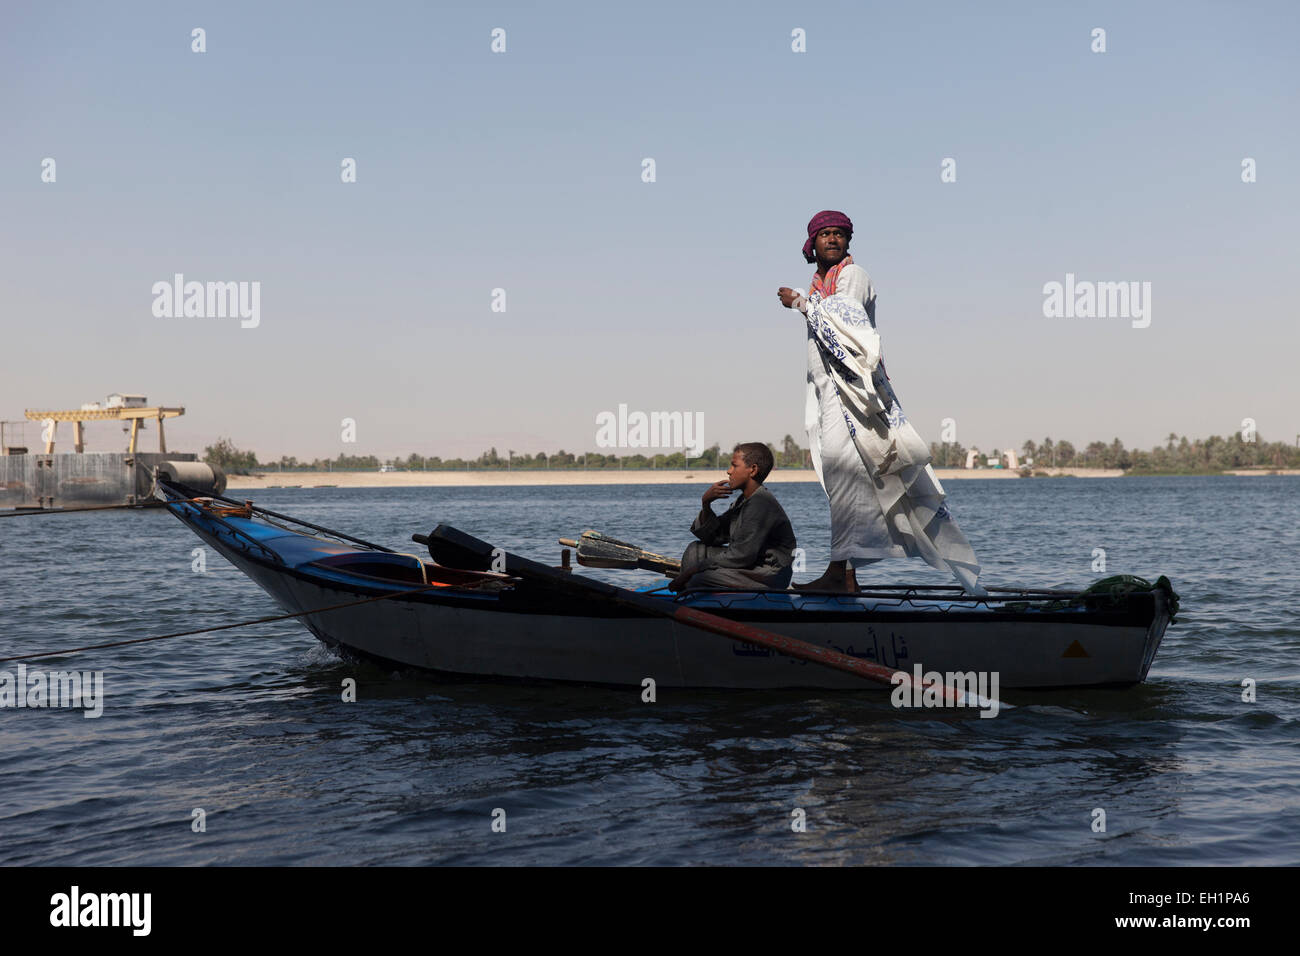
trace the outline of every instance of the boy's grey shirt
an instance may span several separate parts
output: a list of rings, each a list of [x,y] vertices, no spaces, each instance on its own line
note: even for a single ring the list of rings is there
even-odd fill
[[[791,566],[796,540],[788,517],[774,495],[764,486],[760,486],[748,499],[742,495],[721,515],[714,514],[709,506],[704,507],[689,529],[706,546],[706,556],[699,569],[752,569],[773,574]],[[706,510],[711,520],[701,521]]]

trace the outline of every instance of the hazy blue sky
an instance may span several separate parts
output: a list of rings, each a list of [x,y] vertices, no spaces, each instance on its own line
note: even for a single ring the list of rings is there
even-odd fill
[[[1153,445],[1169,432],[1228,435],[1249,415],[1267,441],[1300,433],[1296,277],[1300,88],[1296,3],[772,4],[6,3],[0,17],[0,418],[20,419],[24,408],[74,407],[122,390],[188,409],[168,430],[173,449],[197,450],[221,433],[262,455],[427,454],[594,449],[597,413],[618,408],[704,412],[706,443],[802,436],[805,340],[801,316],[778,306],[777,286],[806,286],[812,270],[799,254],[811,214],[838,207],[856,221],[852,252],[873,277],[888,368],[908,415],[926,440],[938,440],[940,419],[954,417],[959,441],[988,449],[1033,437]],[[1042,286],[1066,276],[1152,283],[1151,326],[1139,330],[1124,318],[1044,318]],[[261,282],[260,326],[242,330],[237,319],[153,317],[151,286],[179,272],[191,280]],[[118,448],[117,426],[96,426],[89,447]],[[340,183],[342,158],[357,159],[358,182]],[[342,418],[357,420],[357,443],[340,444]],[[207,53],[191,53],[191,28],[205,28]],[[944,157],[957,160],[957,183],[939,181]],[[494,27],[506,29],[507,53],[489,51]],[[1242,158],[1256,159],[1258,182],[1241,182]],[[791,52],[793,29],[806,29],[808,53]],[[57,182],[40,182],[44,157],[56,159]],[[656,160],[657,182],[641,182],[642,158]],[[1093,27],[1106,29],[1106,53],[1091,52]],[[491,312],[491,291],[506,289],[507,312]]]

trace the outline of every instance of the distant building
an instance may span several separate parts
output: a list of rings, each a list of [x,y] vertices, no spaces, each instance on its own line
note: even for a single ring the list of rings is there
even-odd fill
[[[1019,460],[1015,451],[1009,449],[1004,451],[994,449],[992,455],[985,455],[977,447],[973,447],[967,451],[965,467],[969,469],[988,467],[988,468],[1017,470],[1020,466]]]

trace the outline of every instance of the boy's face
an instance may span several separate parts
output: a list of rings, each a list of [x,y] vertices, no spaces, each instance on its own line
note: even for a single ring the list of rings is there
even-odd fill
[[[756,476],[757,468],[746,463],[741,452],[733,452],[730,466],[727,473],[729,485],[734,489],[743,487],[751,477]]]

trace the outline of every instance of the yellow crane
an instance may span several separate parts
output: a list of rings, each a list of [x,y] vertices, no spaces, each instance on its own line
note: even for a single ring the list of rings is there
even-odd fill
[[[128,453],[136,453],[139,433],[144,420],[156,419],[158,425],[159,453],[166,453],[165,439],[163,425],[164,419],[184,415],[184,407],[147,407],[118,407],[59,411],[25,410],[25,415],[28,420],[44,423],[45,453],[52,454],[54,450],[56,429],[59,422],[72,422],[74,427],[74,449],[76,453],[84,452],[83,433],[83,423],[87,421],[117,420],[131,422],[131,429]]]

